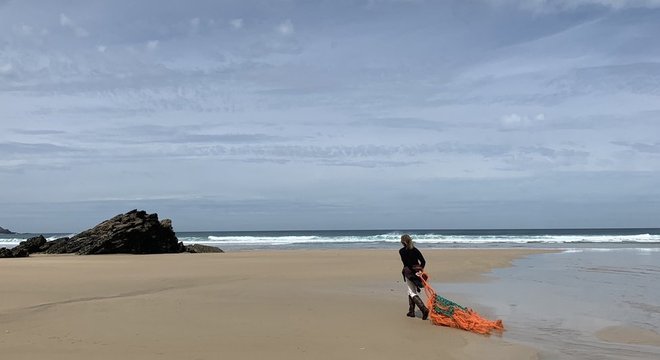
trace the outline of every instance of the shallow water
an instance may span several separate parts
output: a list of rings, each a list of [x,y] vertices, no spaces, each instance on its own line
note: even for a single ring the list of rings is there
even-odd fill
[[[469,284],[434,284],[438,293],[456,294],[474,300],[474,304],[465,304],[487,316],[503,319],[507,330],[502,336],[509,341],[524,343],[541,350],[542,359],[660,359],[660,347],[644,345],[628,345],[601,341],[594,334],[605,327],[620,325],[633,326],[660,332],[660,252],[658,248],[630,248],[626,249],[573,249],[558,253],[534,255],[515,261],[513,267],[493,271],[496,280],[487,283]]]

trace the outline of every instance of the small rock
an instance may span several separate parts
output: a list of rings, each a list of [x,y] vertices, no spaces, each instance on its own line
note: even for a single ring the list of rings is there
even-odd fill
[[[191,253],[224,253],[224,251],[219,248],[211,246],[197,244],[193,244],[191,245],[185,246],[185,251]]]

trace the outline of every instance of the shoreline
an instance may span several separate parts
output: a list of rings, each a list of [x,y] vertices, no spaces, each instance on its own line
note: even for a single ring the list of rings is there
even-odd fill
[[[55,359],[114,359],[118,357],[147,359],[216,358],[220,355],[247,359],[267,356],[273,359],[323,359],[352,358],[377,359],[413,356],[441,356],[451,359],[536,359],[537,351],[526,346],[509,343],[496,336],[486,337],[459,330],[434,326],[427,322],[406,317],[405,289],[400,277],[400,261],[395,250],[334,250],[262,250],[207,254],[60,256],[41,255],[22,259],[6,259],[1,262],[4,278],[0,315],[3,328],[0,334],[0,352],[12,359],[44,358]],[[485,280],[484,273],[496,268],[509,266],[517,258],[548,251],[527,249],[423,249],[431,282],[467,282]]]

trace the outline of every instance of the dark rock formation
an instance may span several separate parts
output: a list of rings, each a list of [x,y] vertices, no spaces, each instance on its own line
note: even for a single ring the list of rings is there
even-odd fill
[[[29,252],[25,249],[11,249],[13,256],[13,257],[18,258],[23,257],[27,257],[29,256]]]
[[[0,258],[10,258],[14,257],[13,254],[13,252],[9,249],[2,247],[4,248],[0,248]]]
[[[173,230],[169,219],[159,222],[157,214],[148,214],[144,211],[133,210],[125,214],[118,215],[97,225],[93,228],[82,232],[69,239],[59,239],[45,245],[45,253],[53,254],[74,253],[82,255],[123,253],[135,254],[176,253],[185,251],[183,244],[179,242]]]
[[[167,219],[159,221],[157,214],[148,214],[144,211],[133,210],[125,214],[118,215],[97,225],[93,228],[82,232],[70,238],[66,237],[48,241],[42,235],[28,239],[12,249],[0,248],[0,258],[25,257],[32,253],[62,254],[73,253],[82,255],[123,253],[134,254],[178,253],[182,252],[197,253],[220,253],[224,251],[216,247],[197,244],[186,246],[179,242],[173,230],[171,220]]]
[[[191,244],[193,245],[189,245],[185,246],[185,251],[189,253],[224,253],[224,251],[219,248],[211,246],[196,244]]]
[[[14,232],[13,232],[8,229],[7,229],[0,227],[0,234],[14,234]]]
[[[38,252],[49,253],[57,254],[58,253],[63,253],[58,249],[63,249],[65,244],[71,238],[67,237],[62,237],[64,238],[60,238],[50,241],[49,241],[44,244],[39,248]]]
[[[36,237],[30,238],[22,242],[17,246],[12,249],[12,251],[15,255],[20,252],[26,251],[28,254],[31,253],[39,252],[41,247],[45,245],[48,241],[42,236],[44,235],[40,235]]]
[[[29,253],[24,249],[9,249],[2,247],[4,248],[0,248],[0,258],[7,258],[24,257],[28,257]]]

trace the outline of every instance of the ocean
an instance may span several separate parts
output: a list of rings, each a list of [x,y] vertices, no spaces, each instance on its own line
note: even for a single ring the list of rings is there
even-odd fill
[[[399,246],[400,234],[409,233],[420,248],[578,248],[615,248],[660,247],[660,228],[637,229],[580,229],[496,230],[334,230],[312,231],[245,231],[237,232],[223,231],[201,232],[177,232],[177,237],[186,244],[196,243],[220,247],[224,250],[306,249],[371,248],[391,248]],[[0,247],[4,246],[11,247],[28,238],[39,234],[14,234],[12,235],[0,235]],[[74,235],[66,233],[48,233],[43,235],[50,239]]]
[[[554,249],[559,251],[528,256],[514,261],[512,267],[496,269],[488,275],[493,281],[461,284],[431,282],[439,294],[449,298],[470,299],[467,305],[489,317],[503,319],[507,330],[501,335],[508,341],[526,344],[541,350],[541,359],[589,360],[594,359],[660,359],[660,347],[649,345],[629,345],[602,341],[595,334],[600,330],[614,326],[624,326],[660,332],[660,229],[562,229],[540,230],[401,230],[321,231],[177,232],[178,239],[186,244],[197,243],[219,247],[226,251],[272,250],[283,249],[387,249],[398,250],[400,235],[409,232],[420,249],[474,248],[519,248]],[[0,235],[0,247],[11,247],[36,234]],[[49,240],[72,234],[44,234]]]

